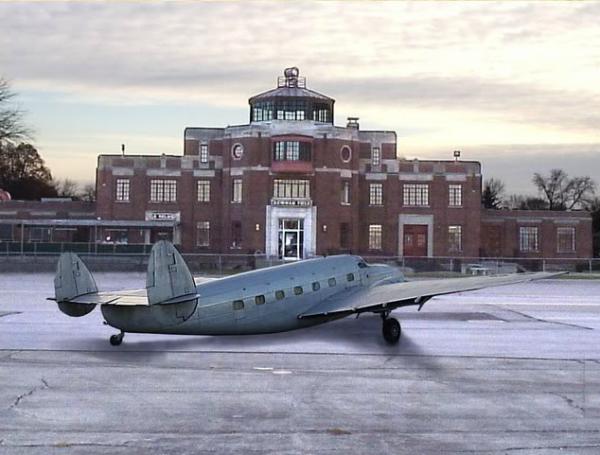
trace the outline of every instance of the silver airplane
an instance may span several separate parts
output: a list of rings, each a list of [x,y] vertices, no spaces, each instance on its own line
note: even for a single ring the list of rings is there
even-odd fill
[[[105,321],[121,332],[110,337],[111,345],[120,345],[126,332],[139,333],[206,335],[233,335],[262,334],[295,330],[366,312],[379,314],[382,319],[382,332],[385,342],[396,344],[401,336],[401,327],[398,321],[390,315],[395,308],[415,305],[420,310],[426,301],[435,296],[551,277],[557,273],[539,273],[445,279],[408,282],[398,269],[388,265],[368,264],[359,256],[341,255],[318,258],[246,272],[218,279],[206,279],[195,281],[182,257],[173,245],[166,241],[160,241],[153,246],[149,260],[145,289],[114,292],[99,292],[91,273],[76,254],[68,252],[60,256],[54,281],[56,302],[63,313],[75,317],[85,316],[100,304]]]

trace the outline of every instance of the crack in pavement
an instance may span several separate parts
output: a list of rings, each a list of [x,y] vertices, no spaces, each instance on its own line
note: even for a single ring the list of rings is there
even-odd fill
[[[545,323],[549,324],[553,324],[575,328],[586,330],[594,330],[594,328],[580,325],[563,322],[557,321],[553,321],[547,320],[530,315],[513,309],[498,305],[493,305],[499,308],[517,314],[527,319],[533,320],[537,322]]]
[[[42,384],[40,387],[39,385],[32,388],[32,389],[25,393],[18,396],[17,397],[9,408],[10,409],[15,409],[20,403],[24,398],[32,396],[36,391],[43,390],[49,388],[49,385],[47,381],[43,378],[41,378],[41,382]]]
[[[550,392],[551,395],[558,397],[565,401],[566,404],[571,408],[579,411],[583,414],[585,414],[585,407],[581,405],[576,404],[575,400],[572,399],[566,396],[559,393],[554,392]]]

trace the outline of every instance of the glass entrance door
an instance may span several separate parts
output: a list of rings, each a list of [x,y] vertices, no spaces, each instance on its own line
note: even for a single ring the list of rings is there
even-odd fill
[[[286,260],[297,260],[302,259],[304,248],[304,224],[303,219],[285,219],[279,219],[279,258]]]

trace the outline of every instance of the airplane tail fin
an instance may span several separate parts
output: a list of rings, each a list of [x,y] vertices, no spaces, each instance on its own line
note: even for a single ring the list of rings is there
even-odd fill
[[[93,277],[83,262],[75,253],[69,252],[62,253],[58,261],[56,274],[54,279],[55,295],[55,299],[61,311],[70,316],[77,317],[86,315],[94,309],[95,304],[89,304],[73,303],[68,301],[79,296],[98,292],[97,286]]]
[[[150,305],[156,304],[177,303],[197,298],[195,283],[193,277],[188,268],[183,258],[173,245],[173,244],[167,241],[161,240],[154,245],[152,249],[148,264],[146,288],[148,301]]]

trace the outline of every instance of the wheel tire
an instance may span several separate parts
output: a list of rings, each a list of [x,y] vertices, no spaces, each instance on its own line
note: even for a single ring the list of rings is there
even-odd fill
[[[117,346],[121,344],[123,339],[123,337],[120,333],[119,335],[112,335],[109,340],[111,345],[113,346]]]
[[[394,318],[386,318],[383,323],[382,330],[383,336],[386,342],[390,344],[397,344],[401,335],[401,327],[399,322]]]

